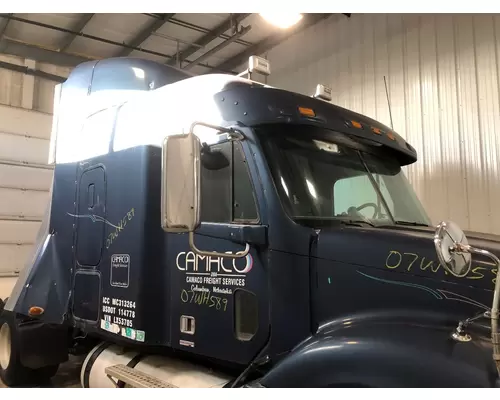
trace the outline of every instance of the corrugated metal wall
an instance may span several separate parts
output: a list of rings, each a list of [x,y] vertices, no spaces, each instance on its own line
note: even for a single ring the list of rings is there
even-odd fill
[[[49,198],[49,189],[52,177],[52,169],[47,166],[50,133],[52,124],[53,92],[55,83],[8,70],[0,69],[0,299],[8,296],[15,280],[5,276],[15,276],[23,266],[30,252]],[[36,65],[37,69],[67,77],[68,69],[49,65]],[[25,60],[14,57],[0,56],[0,60],[14,64],[25,65]],[[34,66],[33,61],[26,61],[30,67]]]
[[[53,98],[55,82],[22,74],[22,73],[0,68],[0,104],[15,107],[19,107],[51,114],[53,109]],[[53,65],[40,63],[36,63],[17,57],[4,55],[0,55],[0,61],[24,66],[28,64],[30,67],[38,69],[45,72],[65,77],[68,76],[70,69],[66,67],[61,67]]]
[[[291,38],[268,53],[272,71],[268,84],[311,95],[317,83],[327,84],[333,88],[333,103],[370,116],[390,126],[390,121],[384,82],[386,75],[391,103],[394,129],[409,141],[418,151],[419,161],[405,170],[408,176],[434,222],[444,219],[453,219],[464,229],[500,233],[500,185],[499,168],[500,146],[500,122],[499,87],[500,15],[419,15],[381,14],[365,15],[353,14],[351,18],[337,15]]]

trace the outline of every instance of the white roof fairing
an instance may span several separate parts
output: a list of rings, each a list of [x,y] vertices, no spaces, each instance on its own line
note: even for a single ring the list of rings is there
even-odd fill
[[[88,96],[82,96],[78,93],[65,92],[59,108],[58,122],[56,163],[77,162],[109,153],[110,144],[114,152],[137,146],[152,145],[160,148],[165,137],[172,134],[187,133],[193,122],[199,121],[211,124],[219,124],[223,118],[214,101],[206,101],[216,93],[221,92],[230,82],[252,82],[246,79],[224,74],[208,74],[185,79],[150,91],[131,91],[128,99],[123,100],[124,91],[104,90]],[[215,138],[215,131],[198,125],[194,133],[203,141],[211,142],[210,138]],[[114,139],[113,136],[113,120],[114,124]]]

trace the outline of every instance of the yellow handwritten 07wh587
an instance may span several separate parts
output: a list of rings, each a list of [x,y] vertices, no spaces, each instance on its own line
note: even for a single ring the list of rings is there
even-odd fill
[[[448,275],[448,273],[437,261],[431,260],[421,256],[416,253],[404,252],[400,252],[392,249],[388,254],[385,263],[385,267],[392,270],[399,269],[403,269],[409,272],[415,271],[417,269],[421,271],[429,271],[435,274],[441,274]],[[495,284],[497,270],[492,268],[476,266],[471,269],[468,275],[462,279],[469,279],[476,280],[485,278],[486,274],[492,275],[492,283]],[[489,263],[482,263],[486,265],[494,265]]]
[[[228,299],[218,296],[212,295],[210,291],[197,292],[192,290],[188,290],[182,289],[180,295],[182,303],[190,303],[208,307],[209,308],[214,308],[218,310],[226,311],[228,302]]]

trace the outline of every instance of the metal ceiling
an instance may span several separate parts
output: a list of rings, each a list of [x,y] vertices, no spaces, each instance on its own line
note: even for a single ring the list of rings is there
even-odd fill
[[[222,70],[231,70],[241,65],[252,55],[259,55],[269,50],[288,38],[291,34],[296,33],[317,23],[324,19],[328,18],[331,14],[306,14],[300,24],[288,31],[282,31],[274,34],[263,39],[249,48],[239,53],[217,65],[215,68]]]
[[[208,32],[192,44],[185,49],[181,51],[176,53],[176,60],[180,55],[180,58],[185,60],[199,50],[200,45],[202,48],[222,35],[227,31],[231,29],[235,24],[239,24],[249,16],[252,14],[237,14],[230,17],[216,27],[212,30]],[[231,40],[231,37],[225,37],[224,35],[223,39],[227,40]],[[172,60],[167,64],[173,65]],[[241,38],[239,37],[234,40],[235,42]]]
[[[82,14],[82,16],[75,24],[72,29],[75,32],[68,33],[62,41],[60,46],[58,50],[60,51],[64,51],[68,49],[76,38],[80,32],[82,32],[85,27],[95,14]]]
[[[153,21],[147,26],[139,32],[137,34],[129,43],[130,46],[136,48],[141,45],[144,41],[150,37],[152,33],[158,30],[172,18],[173,18],[175,14],[161,14],[161,18],[157,19]],[[128,56],[132,53],[132,48],[124,49],[118,55],[123,57]]]
[[[257,14],[0,14],[0,53],[31,59],[38,62],[71,67],[85,61],[111,57],[131,56],[150,59],[180,68],[187,69],[196,74],[219,72],[228,73],[239,73],[234,69],[242,67],[250,55],[261,55],[290,36],[327,18],[333,14],[304,14],[304,18],[295,26],[287,30],[281,30],[270,25]],[[40,74],[28,68],[16,66],[8,67],[7,62],[1,62],[0,68],[7,68],[59,81],[61,77]]]

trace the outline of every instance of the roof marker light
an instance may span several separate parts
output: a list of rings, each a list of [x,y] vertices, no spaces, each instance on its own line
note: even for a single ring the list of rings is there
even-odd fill
[[[379,128],[373,127],[371,127],[371,130],[376,134],[381,135],[382,133],[382,132]]]
[[[248,68],[236,76],[241,77],[247,75],[247,79],[251,79],[252,73],[258,73],[265,76],[269,76],[271,71],[270,68],[270,62],[264,58],[253,55],[249,57],[248,64]]]
[[[313,96],[314,98],[318,98],[327,101],[331,101],[332,99],[332,90],[331,88],[321,84],[316,85],[316,91],[314,95]]]
[[[356,121],[350,121],[353,127],[360,129],[363,129],[362,124]]]
[[[392,134],[394,133],[388,132],[387,135],[387,137],[391,140],[395,141],[396,139],[394,135]]]
[[[256,72],[266,76],[270,75],[271,70],[270,69],[270,65],[269,61],[261,57],[255,56],[251,56],[248,63],[249,65],[248,69],[250,73]]]

